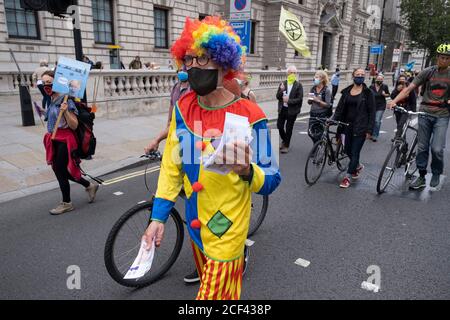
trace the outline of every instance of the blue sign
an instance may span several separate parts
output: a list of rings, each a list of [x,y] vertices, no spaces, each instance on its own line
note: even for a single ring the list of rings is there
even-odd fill
[[[240,37],[241,41],[241,45],[245,46],[247,47],[246,52],[248,54],[250,50],[251,27],[251,23],[250,19],[245,21],[230,21],[230,24],[237,35]]]
[[[64,95],[68,95],[75,98],[83,99],[91,66],[89,64],[75,60],[64,57],[59,57],[57,65],[55,72],[55,76],[53,85],[52,90],[59,93]]]
[[[235,0],[235,8],[240,11],[244,9],[246,5],[246,0]]]
[[[382,54],[383,52],[383,45],[375,45],[370,47],[370,53],[373,54]]]

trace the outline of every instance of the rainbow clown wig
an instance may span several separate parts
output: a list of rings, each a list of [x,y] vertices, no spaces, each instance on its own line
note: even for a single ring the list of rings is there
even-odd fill
[[[183,59],[185,55],[190,54],[196,56],[208,55],[214,62],[224,69],[226,75],[237,74],[245,61],[245,55],[246,47],[241,45],[240,37],[235,33],[227,21],[223,20],[219,17],[215,16],[208,16],[201,21],[197,19],[193,20],[187,16],[184,29],[179,39],[172,45],[171,52],[178,66],[181,67],[183,63]]]

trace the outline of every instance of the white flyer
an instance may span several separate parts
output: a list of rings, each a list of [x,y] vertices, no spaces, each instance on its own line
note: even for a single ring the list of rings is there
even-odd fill
[[[132,265],[124,277],[124,279],[137,279],[145,275],[150,269],[152,265],[153,260],[155,251],[155,241],[153,240],[151,250],[146,250],[147,243],[142,239],[140,249],[137,256]]]
[[[225,164],[221,163],[216,163],[216,159],[219,154],[221,155],[225,145],[229,143],[233,143],[235,141],[244,141],[250,143],[253,139],[250,125],[247,117],[242,116],[235,114],[227,112],[225,116],[225,120],[223,132],[220,142],[213,154],[204,155],[201,160],[205,169],[211,171],[224,175],[228,174],[231,170],[230,165]]]

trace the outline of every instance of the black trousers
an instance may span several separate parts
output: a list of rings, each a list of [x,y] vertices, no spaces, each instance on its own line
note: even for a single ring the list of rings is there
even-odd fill
[[[57,141],[53,141],[53,153],[54,151],[53,160],[53,164],[52,168],[55,174],[59,184],[62,194],[63,202],[71,202],[70,193],[70,187],[69,180],[76,182],[80,184],[86,188],[90,185],[90,182],[83,178],[78,181],[73,178],[68,171],[67,167],[69,159],[68,156],[68,151],[66,143]]]
[[[338,90],[338,87],[340,86],[333,85],[332,88],[332,93],[331,104],[333,104],[335,96]]]
[[[297,117],[297,114],[293,115],[289,115],[288,112],[288,108],[284,107],[283,107],[279,113],[278,115],[277,126],[281,138],[284,145],[284,146],[289,147],[294,125]]]
[[[356,136],[349,130],[345,132],[345,145],[344,152],[349,156],[350,160],[349,166],[347,172],[348,174],[352,174],[356,173],[356,171],[359,165],[360,155],[361,151],[366,139],[366,135],[360,136]]]

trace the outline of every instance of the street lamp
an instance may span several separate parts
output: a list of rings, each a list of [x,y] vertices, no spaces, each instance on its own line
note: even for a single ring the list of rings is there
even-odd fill
[[[385,8],[386,4],[386,0],[383,1],[383,6],[381,19],[380,24],[380,31],[379,35],[378,44],[381,45],[382,37],[383,28],[384,16]],[[376,67],[378,71],[379,54],[377,54],[377,60]],[[383,59],[384,61],[384,50],[383,51]],[[382,69],[383,67],[383,62],[382,63]],[[386,48],[382,48],[384,49]]]

